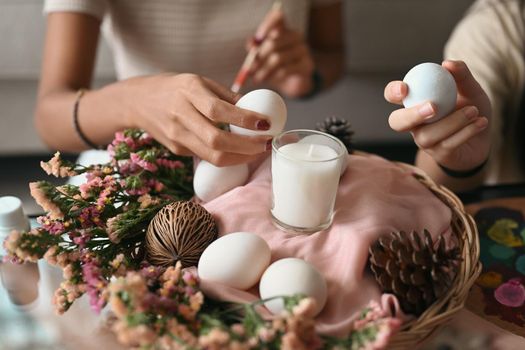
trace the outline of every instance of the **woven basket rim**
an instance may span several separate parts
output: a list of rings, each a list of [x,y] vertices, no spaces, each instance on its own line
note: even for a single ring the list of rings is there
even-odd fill
[[[476,225],[471,215],[466,212],[463,203],[454,193],[443,186],[436,183],[422,170],[412,165],[400,162],[392,162],[398,167],[413,174],[415,178],[432,192],[439,199],[451,209],[452,213],[451,226],[452,232],[457,238],[462,259],[456,276],[447,294],[438,300],[417,318],[404,324],[399,332],[391,340],[388,349],[405,349],[424,341],[441,326],[447,322],[464,307],[470,289],[481,272],[481,264],[479,260],[479,239]],[[363,152],[356,152],[357,155],[368,156]]]

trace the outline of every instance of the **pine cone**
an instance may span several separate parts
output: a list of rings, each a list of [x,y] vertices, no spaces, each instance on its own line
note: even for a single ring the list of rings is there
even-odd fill
[[[433,243],[429,232],[425,229],[422,236],[414,230],[410,235],[402,231],[394,232],[387,236],[382,237],[372,244],[369,250],[371,267],[375,277],[383,292],[392,293],[397,297],[404,312],[418,316],[443,295],[445,294],[452,284],[458,268],[458,263],[461,259],[459,255],[459,248],[446,249],[444,239],[440,236],[436,244]]]
[[[340,118],[334,117],[330,117],[325,119],[325,121],[321,123],[317,123],[317,130],[327,133],[341,140],[346,147],[349,153],[352,153],[353,149],[353,144],[352,140],[354,133],[352,129],[351,124],[347,120]]]

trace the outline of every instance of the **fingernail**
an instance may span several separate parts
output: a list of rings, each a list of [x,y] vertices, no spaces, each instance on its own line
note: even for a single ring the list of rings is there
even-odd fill
[[[263,130],[265,131],[270,129],[270,123],[268,121],[264,120],[258,120],[256,123],[256,129],[259,130]]]
[[[272,149],[272,139],[268,140],[266,143],[266,148],[265,146],[266,151],[268,151]]]
[[[418,112],[421,117],[432,117],[434,114],[434,109],[431,103],[428,102],[426,103],[418,109]]]
[[[253,44],[257,46],[261,44],[264,40],[264,35],[258,34],[257,34],[253,37],[252,41],[253,39]]]
[[[474,106],[470,106],[466,108],[465,107],[464,113],[468,120],[471,120],[478,116],[478,109]]]

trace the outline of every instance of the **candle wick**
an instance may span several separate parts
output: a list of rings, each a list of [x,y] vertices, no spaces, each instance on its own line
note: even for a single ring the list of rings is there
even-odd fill
[[[314,144],[310,144],[310,146],[308,152],[308,157],[312,157],[313,152],[314,148]]]

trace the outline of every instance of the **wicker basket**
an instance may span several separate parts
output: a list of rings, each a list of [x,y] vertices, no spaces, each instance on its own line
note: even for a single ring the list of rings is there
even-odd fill
[[[466,213],[463,205],[456,195],[442,186],[438,185],[427,175],[421,170],[413,166],[403,163],[397,163],[401,168],[413,172],[415,177],[451,209],[452,213],[451,225],[453,234],[457,235],[462,260],[452,286],[447,294],[431,306],[418,318],[404,324],[399,333],[394,336],[389,345],[388,349],[407,349],[426,340],[432,333],[447,322],[459,311],[463,308],[470,289],[481,271],[481,265],[479,261],[479,239],[476,225],[472,217]]]

